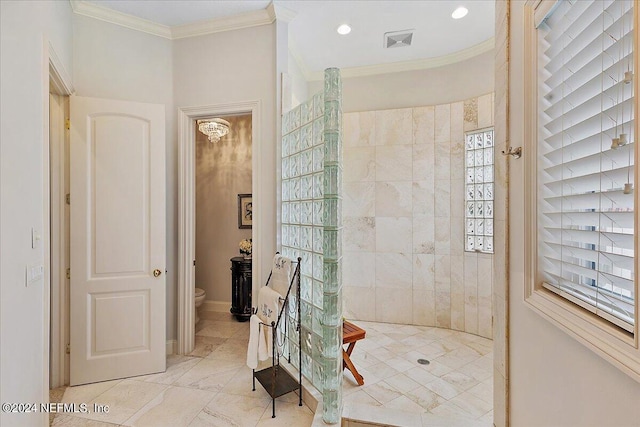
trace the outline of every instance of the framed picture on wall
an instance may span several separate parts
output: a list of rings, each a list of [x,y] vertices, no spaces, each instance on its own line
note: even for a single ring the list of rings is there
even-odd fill
[[[241,229],[252,229],[252,194],[238,194],[238,227]]]

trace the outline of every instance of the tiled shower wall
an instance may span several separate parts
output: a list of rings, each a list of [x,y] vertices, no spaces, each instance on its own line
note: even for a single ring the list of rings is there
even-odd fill
[[[343,292],[345,317],[353,319],[443,327],[492,338],[492,303],[493,255],[464,252],[464,132],[493,127],[493,93],[450,104],[391,110],[344,113],[344,187]]]

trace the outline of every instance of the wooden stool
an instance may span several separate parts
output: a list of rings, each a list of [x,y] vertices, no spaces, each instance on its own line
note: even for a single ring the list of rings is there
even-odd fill
[[[364,385],[364,380],[357,370],[350,358],[350,357],[357,341],[361,339],[365,338],[366,331],[351,323],[345,320],[343,322],[343,344],[349,344],[346,352],[343,347],[343,369],[346,368],[350,370],[359,385]]]

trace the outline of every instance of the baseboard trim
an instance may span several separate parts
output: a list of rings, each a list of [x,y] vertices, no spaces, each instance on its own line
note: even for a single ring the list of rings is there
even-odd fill
[[[167,340],[166,345],[166,355],[169,355],[176,354],[177,340]]]
[[[201,306],[201,310],[208,311],[228,313],[231,306],[231,302],[221,301],[215,301],[205,300]]]

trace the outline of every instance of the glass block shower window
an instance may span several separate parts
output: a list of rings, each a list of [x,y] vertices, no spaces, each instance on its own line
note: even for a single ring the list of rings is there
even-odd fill
[[[493,241],[494,229],[493,217],[494,201],[494,132],[492,128],[480,131],[467,133],[465,137],[465,165],[466,169],[465,186],[465,250],[472,252],[494,253]]]

